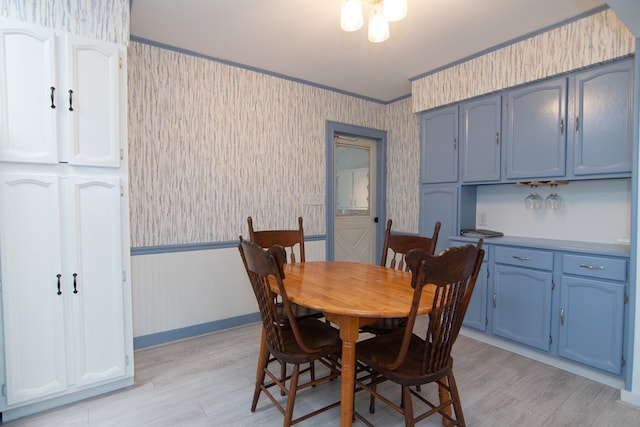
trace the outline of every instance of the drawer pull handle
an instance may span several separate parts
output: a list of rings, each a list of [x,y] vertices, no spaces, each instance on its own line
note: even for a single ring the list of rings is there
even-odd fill
[[[73,90],[69,89],[71,90],[68,90],[69,96],[69,106],[68,111],[74,111],[73,104]]]
[[[494,310],[496,307],[496,303],[497,295],[494,291],[492,299],[493,305]]]
[[[591,270],[603,270],[606,268],[603,266],[597,266],[585,264],[580,264],[579,267]]]
[[[561,308],[560,317],[560,324],[563,325],[564,325],[565,309],[563,308]]]
[[[512,258],[519,260],[525,261],[529,261],[533,258],[530,257],[527,257],[523,256],[513,255]]]

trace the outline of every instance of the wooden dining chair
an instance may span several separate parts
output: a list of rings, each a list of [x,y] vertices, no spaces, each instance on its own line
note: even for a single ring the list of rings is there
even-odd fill
[[[434,254],[441,225],[439,221],[435,222],[433,233],[431,237],[427,237],[416,235],[391,233],[392,220],[388,218],[380,265],[383,266],[408,271],[408,266],[406,262],[405,257],[408,251],[418,248],[430,255]],[[406,318],[379,318],[372,324],[360,328],[360,332],[366,332],[378,335],[391,332],[406,325]]]
[[[409,251],[406,256],[412,275],[414,294],[406,327],[388,334],[380,335],[358,343],[356,347],[356,358],[367,374],[359,376],[356,380],[357,387],[371,394],[370,412],[375,412],[375,398],[380,400],[405,416],[405,426],[412,426],[417,422],[438,412],[443,418],[443,424],[450,426],[465,426],[465,421],[453,370],[452,348],[457,338],[484,256],[481,239],[478,244],[449,248],[436,256],[432,256],[419,249]],[[434,293],[428,325],[422,335],[413,332],[423,289],[429,287]],[[397,405],[377,391],[377,385],[389,380],[402,386],[402,405]],[[410,387],[436,382],[441,390],[439,403],[432,402]],[[412,395],[430,408],[414,417]],[[456,416],[449,415],[451,405]]]
[[[264,249],[268,249],[275,245],[279,245],[283,247],[286,255],[283,262],[294,264],[297,262],[305,262],[305,250],[303,218],[298,216],[298,229],[271,229],[256,231],[254,228],[252,216],[248,216],[247,221],[249,233],[249,240],[255,243]],[[289,303],[294,315],[297,319],[311,318],[320,318],[325,317],[323,313],[319,311],[293,303]],[[286,323],[288,321],[282,302],[282,297],[274,293],[273,297],[276,304],[276,309],[280,316],[282,322]],[[312,379],[315,379],[315,367],[312,362],[309,367]],[[286,368],[284,363],[282,363],[282,378],[286,377]]]
[[[262,230],[258,231],[254,230],[253,220],[250,215],[247,219],[249,234],[249,240],[266,249],[276,245],[282,246],[286,252],[286,257],[285,262],[290,263],[305,262],[305,250],[303,221],[302,217],[298,217],[298,229],[278,229]],[[320,318],[324,315],[322,312],[305,307],[292,303],[291,307],[296,318],[300,319],[308,317]],[[278,308],[281,312],[283,320],[287,320],[282,310],[281,299],[274,295],[274,296],[280,303]]]
[[[256,244],[241,239],[239,250],[259,307],[265,339],[266,350],[262,351],[258,363],[258,368],[251,411],[255,412],[261,391],[266,395],[284,416],[283,426],[288,426],[340,405],[340,400],[293,419],[293,414],[296,395],[298,391],[335,378],[339,376],[338,356],[341,350],[341,342],[338,331],[329,324],[314,318],[297,319],[288,300],[285,287],[283,283],[284,274],[282,270],[285,254],[284,247],[277,245],[265,250]],[[301,364],[312,363],[318,360],[328,368],[328,373],[320,378],[315,378],[300,384]],[[290,376],[277,376],[268,368],[272,360],[293,365],[293,370]],[[281,321],[281,314],[277,309],[272,296],[271,283],[277,285],[278,292],[282,297],[282,305],[287,316],[286,324]],[[285,407],[278,401],[269,389],[276,386],[287,396]]]

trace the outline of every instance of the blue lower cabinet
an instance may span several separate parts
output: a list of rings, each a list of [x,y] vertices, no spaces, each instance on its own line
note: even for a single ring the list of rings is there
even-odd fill
[[[586,366],[621,377],[625,372],[625,332],[628,328],[626,310],[629,269],[629,254],[611,251],[612,246],[603,246],[601,255],[591,248],[583,252],[556,250],[552,241],[548,247],[540,247],[540,240],[534,240],[535,246],[526,246],[527,238],[509,239],[509,244],[493,244],[507,239],[499,238],[495,240],[486,239],[483,247],[487,253],[462,324],[466,327],[544,352],[550,356]],[[448,243],[454,247],[475,242],[475,238],[451,237]]]
[[[622,374],[622,368],[625,285],[621,283],[608,282],[564,275],[561,282],[559,344],[558,352],[560,356],[578,362],[618,375]]]
[[[549,351],[551,338],[551,321],[552,273],[548,271],[543,271],[497,264],[494,268],[492,302],[492,334],[515,341],[540,350]]]
[[[486,310],[487,302],[487,283],[488,279],[487,270],[487,261],[483,262],[483,263],[480,271],[464,318],[463,325],[469,327],[483,331],[486,331],[487,327],[487,314]]]

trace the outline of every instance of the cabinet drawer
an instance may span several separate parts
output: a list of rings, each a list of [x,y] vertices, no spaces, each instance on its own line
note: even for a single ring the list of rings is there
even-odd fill
[[[622,258],[608,258],[593,256],[578,255],[568,254],[564,254],[562,258],[563,260],[563,273],[577,275],[623,281],[627,281],[627,260]]]
[[[505,264],[532,268],[551,271],[553,267],[553,253],[548,251],[523,248],[513,247],[507,247],[497,246],[495,249],[495,262]]]

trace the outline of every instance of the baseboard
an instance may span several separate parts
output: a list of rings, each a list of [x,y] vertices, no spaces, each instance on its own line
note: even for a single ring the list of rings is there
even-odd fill
[[[95,387],[39,402],[26,405],[11,409],[3,410],[1,414],[2,419],[2,423],[30,415],[75,402],[100,395],[125,388],[134,384],[134,378],[130,377],[122,380]]]
[[[249,314],[210,322],[172,330],[166,331],[138,337],[134,337],[134,349],[138,349],[160,345],[209,333],[216,332],[235,327],[241,326],[260,321],[260,316],[258,312]]]
[[[640,394],[631,392],[626,390],[621,390],[620,400],[624,403],[635,407],[640,410]]]
[[[481,332],[465,327],[460,330],[461,335],[471,338],[520,355],[557,368],[621,390],[625,389],[625,382],[622,378],[611,375],[552,356],[543,354],[515,343],[510,342],[494,336],[487,335]]]

